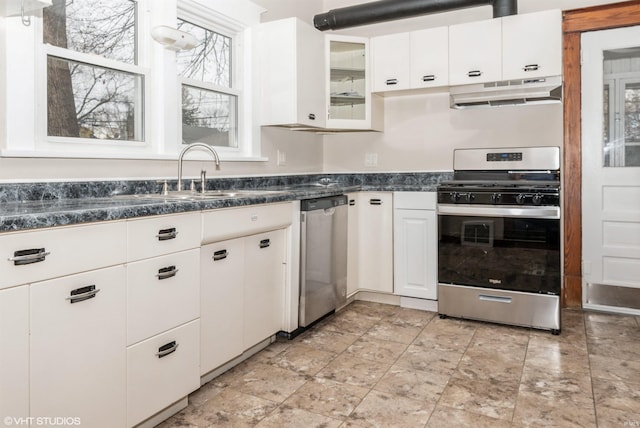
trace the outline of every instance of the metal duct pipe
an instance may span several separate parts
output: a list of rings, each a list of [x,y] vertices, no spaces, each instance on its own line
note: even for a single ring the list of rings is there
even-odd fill
[[[319,31],[334,30],[382,22],[459,9],[493,4],[494,18],[504,16],[517,14],[517,0],[380,0],[376,1],[332,10],[314,16],[314,25]]]

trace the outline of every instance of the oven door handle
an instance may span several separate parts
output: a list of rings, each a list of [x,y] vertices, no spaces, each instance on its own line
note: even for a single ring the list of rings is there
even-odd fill
[[[481,205],[447,205],[439,204],[437,207],[437,214],[440,215],[480,216],[485,217],[518,217],[527,218],[550,219],[560,219],[560,207],[500,207]]]

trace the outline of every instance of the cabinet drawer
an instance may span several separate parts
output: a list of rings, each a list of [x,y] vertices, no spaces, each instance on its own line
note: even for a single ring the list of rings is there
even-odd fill
[[[203,243],[209,243],[263,232],[280,228],[284,228],[292,223],[293,210],[291,203],[256,205],[248,207],[218,210],[203,213]]]
[[[199,317],[200,279],[199,263],[200,259],[198,248],[188,251],[180,252],[128,264],[127,269],[127,344],[130,345],[195,319]]]
[[[186,214],[161,216],[140,220],[127,221],[127,261],[133,261],[199,247],[201,235],[201,212]]]
[[[394,209],[405,209],[428,210],[435,210],[437,201],[437,192],[393,192],[393,205]]]
[[[199,319],[139,343],[127,349],[127,426],[133,426],[189,394],[200,387],[199,360]]]
[[[126,229],[125,222],[110,222],[84,226],[61,227],[27,232],[19,232],[0,235],[0,262],[2,266],[0,278],[0,289],[62,276],[70,274],[123,263],[126,257]]]

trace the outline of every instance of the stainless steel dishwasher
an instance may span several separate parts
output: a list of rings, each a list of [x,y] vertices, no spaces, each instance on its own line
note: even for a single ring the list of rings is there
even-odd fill
[[[300,327],[306,327],[343,305],[346,301],[347,261],[347,199],[346,195],[342,195],[301,201],[301,247],[299,321]]]

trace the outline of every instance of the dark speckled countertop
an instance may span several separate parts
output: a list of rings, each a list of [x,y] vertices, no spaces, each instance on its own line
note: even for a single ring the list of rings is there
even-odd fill
[[[157,215],[307,199],[359,191],[435,191],[438,183],[451,179],[453,173],[445,172],[430,173],[327,174],[208,179],[207,190],[251,190],[251,194],[213,199],[185,200],[146,198],[135,195],[160,193],[160,185],[155,181],[126,181],[92,182],[0,184],[0,232],[7,232],[102,221],[126,219]],[[332,184],[327,186],[318,185],[322,179]],[[175,189],[175,181],[169,181],[169,189]]]

